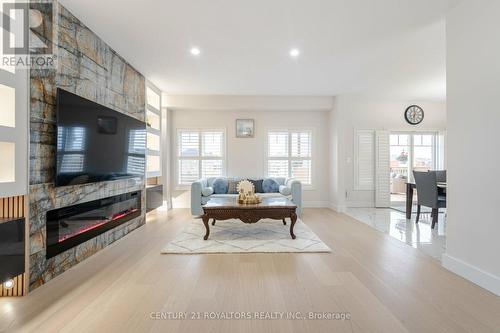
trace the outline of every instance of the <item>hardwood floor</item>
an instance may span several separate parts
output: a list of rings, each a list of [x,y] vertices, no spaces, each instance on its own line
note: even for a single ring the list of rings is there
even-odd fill
[[[326,209],[305,209],[301,219],[332,248],[333,253],[311,254],[221,254],[199,255],[161,255],[160,251],[190,219],[188,210],[179,210],[149,213],[147,224],[23,298],[0,298],[0,331],[55,332],[333,332],[500,332],[500,298],[443,269],[436,260],[349,217]],[[153,320],[150,316],[168,312],[222,312],[349,312],[351,320]]]

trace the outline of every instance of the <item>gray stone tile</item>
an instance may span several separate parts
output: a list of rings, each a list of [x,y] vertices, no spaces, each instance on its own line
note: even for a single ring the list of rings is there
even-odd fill
[[[37,288],[56,276],[145,223],[145,195],[142,201],[144,212],[141,216],[61,254],[48,260],[45,258],[46,234],[46,212],[53,209],[137,190],[145,190],[145,181],[133,179],[55,188],[53,183],[55,172],[56,137],[55,128],[56,102],[56,88],[60,87],[144,121],[145,117],[145,78],[138,72],[87,27],[62,6],[58,3],[57,32],[54,49],[57,60],[57,69],[46,70],[34,69],[30,71],[31,82],[30,89],[30,172],[29,176],[30,188],[30,249],[30,290]],[[52,40],[52,36],[44,36],[42,31],[41,39]]]

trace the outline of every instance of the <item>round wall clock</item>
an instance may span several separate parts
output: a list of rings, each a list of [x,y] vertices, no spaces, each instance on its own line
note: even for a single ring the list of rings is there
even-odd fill
[[[424,117],[424,112],[422,108],[416,105],[410,105],[405,111],[405,118],[408,123],[412,125],[417,125],[421,123],[423,121]]]

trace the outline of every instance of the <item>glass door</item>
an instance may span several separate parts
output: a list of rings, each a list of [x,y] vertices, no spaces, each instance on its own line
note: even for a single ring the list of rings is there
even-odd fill
[[[413,180],[413,171],[424,171],[435,170],[437,165],[437,139],[438,133],[434,132],[392,132],[390,136],[390,161],[391,207],[398,210],[404,211],[406,203],[406,183]],[[416,198],[414,198],[414,203],[416,203]]]
[[[412,147],[413,152],[413,156],[412,171],[425,171],[434,170],[436,165],[435,147],[436,143],[436,134],[426,133],[428,134],[413,134]]]
[[[390,135],[390,177],[391,203],[399,203],[404,206],[405,200],[406,184],[410,173],[411,143],[411,135],[406,133],[395,133]]]

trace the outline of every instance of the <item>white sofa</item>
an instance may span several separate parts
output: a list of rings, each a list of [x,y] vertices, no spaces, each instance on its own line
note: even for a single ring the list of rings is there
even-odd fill
[[[191,211],[193,215],[198,216],[202,215],[203,213],[202,205],[206,204],[211,198],[237,197],[237,194],[229,194],[225,193],[219,194],[207,194],[212,191],[206,191],[207,189],[212,187],[215,180],[219,178],[226,178],[229,180],[236,180],[251,179],[249,178],[238,178],[216,177],[211,178],[204,178],[194,182],[191,185]],[[272,177],[280,186],[279,193],[259,193],[257,194],[263,197],[288,197],[297,207],[297,213],[300,217],[302,205],[302,185],[300,181],[294,179],[281,177]]]

